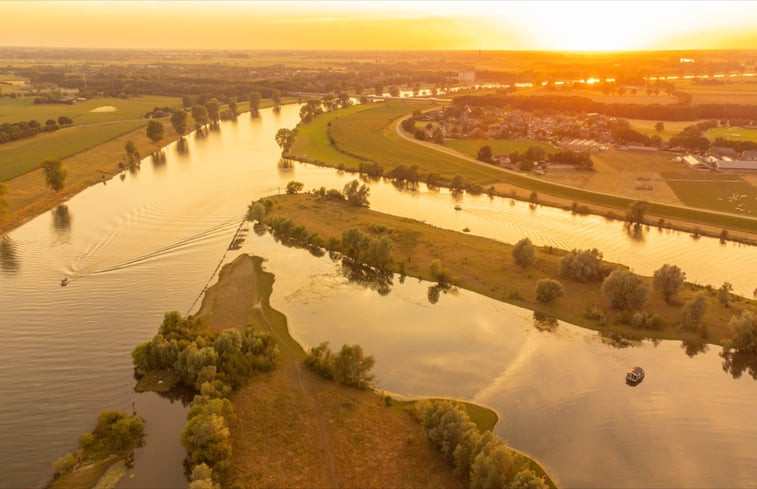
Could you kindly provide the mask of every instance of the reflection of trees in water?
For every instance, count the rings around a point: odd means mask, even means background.
[[[11,273],[16,273],[20,267],[17,249],[17,244],[8,236],[3,236],[0,240],[0,267],[4,272]]]
[[[434,304],[438,303],[441,293],[447,294],[449,291],[453,290],[453,287],[449,285],[436,284],[428,287],[427,294],[427,298],[430,304]]]
[[[351,282],[376,291],[383,296],[388,295],[391,291],[393,275],[392,271],[379,271],[354,262],[347,258],[342,258],[341,265],[342,274]]]
[[[57,239],[64,242],[70,240],[70,232],[72,219],[67,205],[59,205],[51,212],[53,217],[53,227],[56,231]]]
[[[294,164],[292,159],[283,157],[278,160],[277,167],[280,173],[291,173],[294,168]]]
[[[722,364],[723,371],[731,375],[735,379],[740,378],[745,371],[754,379],[757,380],[757,355],[739,352],[734,350],[724,350],[720,354],[721,358],[723,359]]]
[[[542,313],[534,310],[533,317],[533,326],[538,330],[544,332],[548,332],[552,333],[556,331],[559,324],[557,318]]]
[[[253,224],[253,229],[254,233],[258,236],[262,236],[266,234],[267,230],[267,228],[265,224],[258,222],[257,222]]]
[[[624,229],[628,237],[630,237],[632,240],[641,242],[645,241],[645,231],[643,225],[627,223],[624,225]]]
[[[641,346],[642,343],[641,338],[637,338],[620,334],[621,333],[613,332],[600,331],[599,334],[601,341],[605,344],[614,348],[622,349],[625,348]]]
[[[166,162],[166,155],[164,151],[160,150],[151,154],[151,158],[152,162],[154,168],[161,168],[165,166]]]
[[[701,353],[706,352],[709,348],[706,342],[699,341],[693,340],[695,341],[682,341],[681,346],[685,352],[688,357],[693,357]]]
[[[176,148],[179,155],[185,157],[189,155],[189,146],[186,138],[185,137],[181,137],[177,142]]]
[[[154,392],[159,395],[159,396],[172,402],[180,401],[184,407],[189,406],[197,392],[196,390],[183,384],[180,383],[169,390],[163,392],[153,391],[147,391],[150,392]],[[134,371],[133,376],[134,380],[138,383],[140,378]],[[138,398],[135,404],[138,413],[139,410]]]

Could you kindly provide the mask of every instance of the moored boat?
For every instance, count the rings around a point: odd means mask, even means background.
[[[640,382],[644,379],[645,375],[644,370],[640,367],[633,367],[627,371],[626,376],[626,382],[632,384],[636,384]]]

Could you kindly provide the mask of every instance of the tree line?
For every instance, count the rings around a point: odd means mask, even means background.
[[[193,469],[203,465],[211,471],[213,482],[221,482],[228,474],[232,452],[229,424],[235,417],[229,396],[243,385],[253,373],[274,370],[280,352],[271,333],[258,331],[249,326],[243,330],[231,328],[217,333],[211,330],[199,319],[192,316],[184,317],[174,311],[166,313],[158,332],[151,341],[139,345],[131,352],[136,374],[141,377],[154,372],[170,372],[184,385],[194,388],[198,393],[194,398],[187,417],[188,422],[181,436]]]
[[[491,95],[475,96],[467,95],[453,98],[453,104],[457,105],[480,106],[509,107],[526,111],[548,110],[573,113],[589,113],[594,112],[610,116],[637,119],[648,119],[664,121],[682,121],[702,119],[743,119],[751,121],[757,120],[757,105],[729,104],[700,104],[696,105],[682,104],[629,104],[597,102],[589,98],[577,96],[546,95],[542,96],[521,96]]]
[[[453,469],[455,475],[465,480],[471,489],[543,489],[547,487],[544,480],[538,477],[529,466],[529,460],[509,448],[505,441],[488,432],[480,433],[467,414],[457,403],[450,401],[421,401],[416,406],[416,415],[423,427],[425,436],[432,446],[441,453],[444,459]]]
[[[15,122],[16,123],[6,123],[0,124],[0,144],[6,143],[32,137],[41,133],[57,131],[60,127],[64,127],[73,124],[73,120],[66,116],[61,116],[56,119],[49,119],[43,124],[35,120]]]

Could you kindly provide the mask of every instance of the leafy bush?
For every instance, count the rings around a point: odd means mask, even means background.
[[[653,285],[656,290],[662,292],[666,302],[671,302],[685,282],[686,275],[679,267],[674,265],[664,264],[661,268],[655,271],[653,277]]]
[[[527,267],[535,262],[535,248],[529,238],[523,238],[515,244],[512,250],[512,255],[516,264],[524,268]]]
[[[612,308],[623,310],[635,310],[641,308],[648,298],[649,292],[648,288],[639,277],[630,271],[622,270],[615,270],[605,279],[602,285],[602,291]]]
[[[560,275],[572,278],[580,281],[599,280],[605,276],[606,270],[602,262],[602,253],[596,249],[586,250],[578,250],[574,249],[560,259]]]
[[[536,289],[536,297],[539,302],[546,303],[552,302],[565,294],[561,283],[558,281],[550,279],[541,279],[537,282]]]

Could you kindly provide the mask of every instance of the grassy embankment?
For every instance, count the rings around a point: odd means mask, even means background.
[[[289,335],[285,316],[271,307],[269,299],[273,290],[274,276],[262,270],[262,259],[243,255],[222,269],[217,284],[207,290],[199,314],[211,328],[243,327],[248,324],[273,333],[281,351],[279,366],[275,371],[256,377],[232,398],[237,420],[231,424],[233,450],[232,469],[228,484],[239,482],[245,487],[324,487],[336,484],[341,487],[463,487],[437,453],[426,443],[421,427],[411,414],[412,403],[394,401],[388,407],[380,396],[325,380],[303,367],[305,352]],[[465,408],[481,430],[490,430],[496,422],[496,414],[487,409],[469,404]],[[330,476],[328,468],[331,464],[334,469]]]
[[[563,185],[486,165],[481,165],[448,148],[438,148],[430,143],[421,144],[404,139],[398,134],[395,127],[401,117],[417,109],[422,110],[433,107],[429,104],[404,102],[406,103],[387,103],[326,113],[309,124],[301,124],[289,154],[296,158],[355,171],[363,161],[380,163],[386,172],[398,165],[417,165],[423,175],[431,173],[439,174],[442,180],[448,182],[456,175],[462,175],[470,183],[478,184],[485,188],[493,187],[495,193],[527,200],[531,190],[538,193],[540,203],[568,208],[575,202],[588,205],[591,212],[602,215],[611,212],[621,217],[635,199]],[[668,225],[688,231],[701,227],[699,234],[719,235],[722,228],[744,232],[741,237],[747,239],[757,231],[757,220],[738,216],[720,214],[683,206],[679,207],[655,202],[650,205],[648,214],[657,218],[664,218]],[[637,158],[648,158],[648,155],[631,155]]]
[[[489,239],[437,228],[411,219],[393,216],[328,200],[321,200],[310,194],[271,196],[274,205],[272,211],[265,219],[282,216],[304,226],[309,233],[318,233],[328,242],[330,238],[340,239],[344,230],[355,227],[368,234],[378,224],[393,230],[387,234],[393,245],[394,270],[398,272],[403,262],[406,275],[430,280],[429,267],[433,259],[439,259],[455,278],[458,286],[495,299],[539,312],[590,329],[637,338],[648,337],[698,342],[705,341],[699,334],[679,328],[683,304],[701,288],[687,284],[679,295],[676,304],[666,304],[661,294],[652,292],[644,308],[645,312],[656,314],[665,324],[662,329],[637,329],[621,322],[625,315],[610,310],[601,291],[601,282],[595,281],[586,283],[559,276],[559,261],[565,250],[540,248],[534,265],[526,269],[517,266],[512,259],[512,245]],[[720,344],[730,336],[728,321],[746,307],[755,308],[757,301],[734,297],[730,308],[722,307],[712,290],[709,294],[709,308],[703,320],[708,330],[707,342]],[[542,304],[535,299],[535,283],[542,278],[558,279],[564,286],[565,296],[551,304]],[[607,325],[585,318],[586,311],[596,307],[607,315]],[[651,277],[642,277],[652,291]],[[610,263],[613,268],[623,266]]]
[[[0,219],[0,234],[9,231],[35,216],[58,205],[88,187],[120,173],[118,163],[125,157],[124,146],[128,140],[134,141],[140,154],[147,155],[178,139],[179,135],[174,130],[168,118],[160,120],[164,125],[164,139],[158,144],[152,143],[145,134],[146,119],[139,121],[110,122],[100,125],[69,128],[0,146],[0,177],[13,170],[18,175],[5,182],[8,192],[5,198],[8,205],[8,211],[5,217]],[[65,188],[57,194],[46,186],[44,175],[38,164],[50,157],[63,158],[63,168],[67,171]],[[261,101],[261,108],[272,106],[271,100]],[[240,102],[239,111],[247,110],[248,104]],[[190,116],[187,127],[194,127]],[[286,97],[283,102],[288,103],[294,100]],[[148,111],[156,105],[150,105]]]

